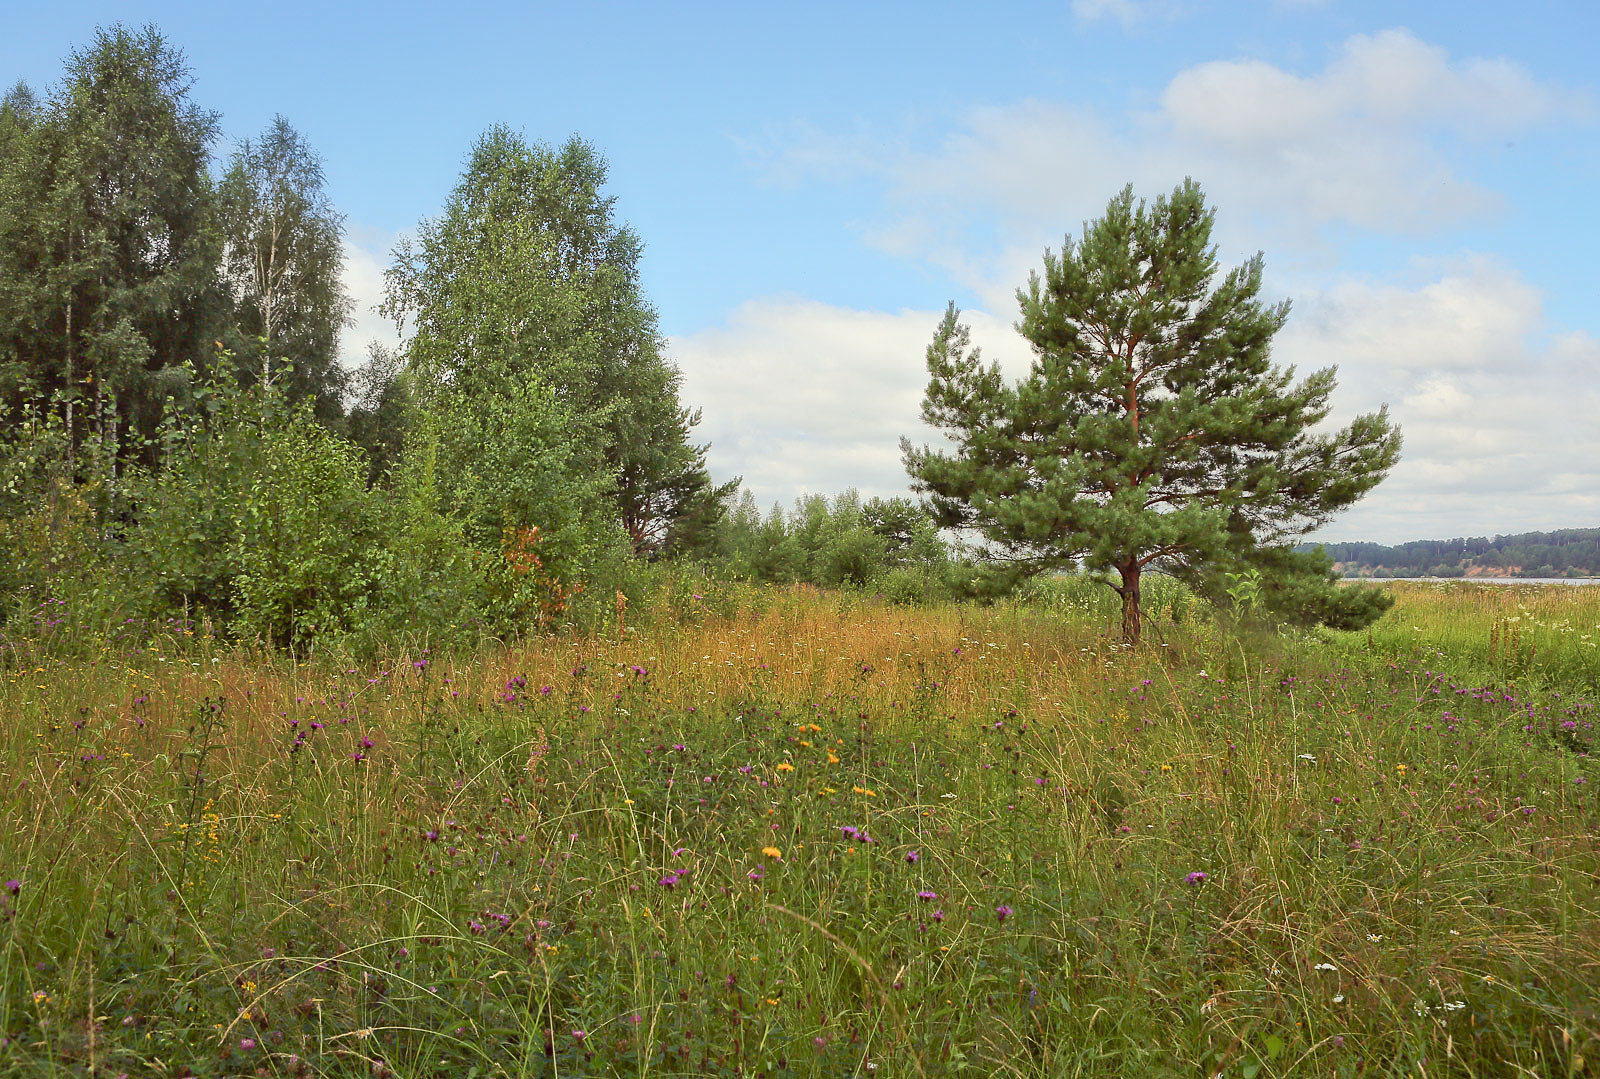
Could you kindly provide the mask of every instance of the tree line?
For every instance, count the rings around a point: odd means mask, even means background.
[[[71,608],[71,624],[206,619],[242,636],[296,647],[331,638],[378,640],[389,634],[507,633],[573,619],[625,576],[630,563],[706,548],[738,483],[713,483],[656,321],[639,283],[640,238],[618,218],[600,153],[578,137],[552,148],[496,126],[477,139],[445,207],[393,253],[382,309],[407,332],[399,352],[378,348],[353,372],[337,360],[352,302],[341,286],[343,219],[328,198],[320,156],[282,116],[211,170],[221,120],[196,102],[187,63],[155,28],[111,27],[68,57],[61,80],[42,95],[19,83],[0,106],[0,546],[13,554],[0,569],[5,625],[32,626]]]
[[[1343,575],[1381,577],[1410,576],[1463,577],[1475,570],[1511,576],[1562,577],[1600,576],[1600,529],[1567,529],[1496,536],[1417,541],[1390,546],[1367,542],[1326,543],[1319,545]]]

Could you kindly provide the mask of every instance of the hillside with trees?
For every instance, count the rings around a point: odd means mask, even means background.
[[[1392,546],[1363,542],[1328,543],[1302,546],[1306,551],[1320,547],[1333,560],[1335,571],[1344,576],[1381,578],[1426,576],[1446,578],[1497,577],[1600,577],[1600,527],[1441,540],[1416,541]]]

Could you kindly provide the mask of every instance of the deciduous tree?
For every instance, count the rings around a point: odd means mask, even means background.
[[[259,138],[242,142],[220,184],[218,203],[223,236],[222,275],[235,303],[233,353],[248,377],[271,385],[282,381],[289,403],[310,400],[318,417],[326,421],[339,416],[346,378],[337,356],[339,333],[349,320],[352,304],[341,283],[343,219],[326,195],[321,160],[306,140],[281,116],[276,116]]]
[[[401,244],[388,276],[385,312],[413,328],[407,358],[421,385],[450,385],[466,394],[503,393],[510,384],[535,376],[573,416],[584,418],[610,479],[620,522],[639,553],[653,553],[672,542],[674,530],[687,523],[703,529],[721,510],[721,492],[710,484],[703,449],[688,440],[699,415],[680,406],[678,372],[664,360],[654,312],[641,293],[637,271],[641,245],[636,233],[614,219],[614,199],[603,193],[607,165],[591,145],[574,137],[559,149],[530,144],[504,126],[492,128],[474,145],[465,171],[440,218],[422,223],[415,241]]]

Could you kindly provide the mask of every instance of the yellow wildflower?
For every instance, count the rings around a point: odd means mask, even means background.
[[[781,859],[782,856],[780,848],[773,846],[767,846],[762,848],[761,853],[768,858]]]

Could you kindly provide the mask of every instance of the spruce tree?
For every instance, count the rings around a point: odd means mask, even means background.
[[[1191,179],[1149,206],[1126,188],[1057,255],[1046,251],[1043,268],[1019,291],[1021,331],[1036,354],[1027,377],[1009,385],[995,365],[984,366],[952,304],[926,354],[930,375],[922,417],[952,440],[947,449],[903,445],[907,468],[942,526],[976,531],[988,541],[991,555],[1018,575],[1071,566],[1116,575],[1109,583],[1122,597],[1122,636],[1135,644],[1141,636],[1140,576],[1148,569],[1164,569],[1216,594],[1229,579],[1259,579],[1296,614],[1337,625],[1360,624],[1384,609],[1373,595],[1335,589],[1326,561],[1293,552],[1293,539],[1322,525],[1377,484],[1399,457],[1400,437],[1383,408],[1333,432],[1319,433],[1336,380],[1331,368],[1301,378],[1271,362],[1270,343],[1287,318],[1288,305],[1263,302],[1261,255],[1221,275],[1212,236],[1214,214]]]
[[[13,91],[0,119],[0,279],[0,360],[8,419],[14,419],[31,396],[58,401],[72,454],[91,440],[116,459],[156,432],[166,396],[186,390],[189,365],[204,365],[221,322],[216,267],[218,250],[211,183],[206,167],[217,118],[189,98],[190,75],[183,57],[153,28],[136,31],[119,26],[97,32],[93,45],[70,56],[65,78],[42,106],[22,91]]]

